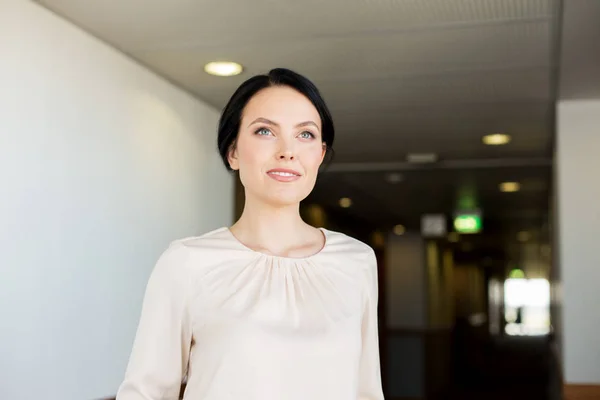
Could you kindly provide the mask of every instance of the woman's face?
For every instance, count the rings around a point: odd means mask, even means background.
[[[241,181],[245,188],[246,194],[274,206],[286,206],[298,203],[308,196],[314,187],[319,167],[323,160],[326,150],[322,137],[320,116],[311,102],[304,96],[292,88],[285,86],[273,86],[260,91],[247,103],[243,113],[236,143],[229,155],[229,161],[232,168],[239,171]]]

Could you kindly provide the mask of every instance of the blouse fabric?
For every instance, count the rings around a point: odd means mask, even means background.
[[[228,228],[221,228],[200,236],[176,240],[161,255],[150,276],[146,289],[139,324],[125,377],[118,391],[117,400],[177,400],[183,378],[187,381],[183,399],[189,400],[383,400],[380,374],[377,309],[377,264],[373,250],[367,245],[344,234],[320,228],[325,237],[325,246],[313,256],[298,258],[269,255],[252,250],[239,242]]]

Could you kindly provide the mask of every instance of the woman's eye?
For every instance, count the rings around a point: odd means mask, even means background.
[[[300,134],[300,137],[304,139],[309,139],[314,138],[314,136],[311,132],[305,131]]]
[[[266,128],[261,128],[256,131],[256,134],[261,135],[267,135],[271,134],[270,130]]]

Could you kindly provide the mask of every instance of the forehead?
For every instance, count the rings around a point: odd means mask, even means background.
[[[253,96],[247,104],[244,110],[243,119],[252,119],[261,117],[269,119],[279,123],[284,123],[288,122],[293,123],[308,121],[312,121],[320,125],[320,117],[316,109],[309,99],[299,92],[287,86],[276,86],[263,89]]]

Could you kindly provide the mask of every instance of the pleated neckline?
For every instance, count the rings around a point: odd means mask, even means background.
[[[240,247],[245,250],[259,256],[276,260],[284,262],[287,261],[294,262],[309,261],[317,257],[324,252],[328,245],[328,239],[329,241],[328,233],[326,229],[321,227],[317,228],[322,234],[324,239],[323,245],[317,252],[307,256],[301,257],[293,257],[270,254],[255,250],[249,247],[239,240],[228,227],[223,227],[223,230],[227,232],[232,241],[236,243]]]

